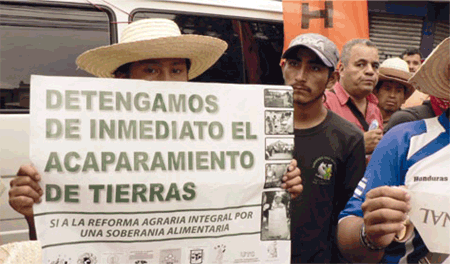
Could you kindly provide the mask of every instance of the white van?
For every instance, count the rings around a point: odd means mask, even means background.
[[[278,65],[283,46],[282,1],[264,0],[159,0],[136,1],[132,0],[64,0],[42,1],[0,1],[1,76],[0,82],[0,175],[2,180],[7,187],[21,165],[28,163],[29,143],[29,87],[31,74],[59,76],[91,76],[81,70],[77,70],[75,63],[76,56],[89,49],[117,42],[124,27],[130,22],[145,18],[167,18],[175,20],[185,34],[191,33],[218,37],[228,42],[229,47],[224,56],[209,70],[192,81],[207,82],[282,84],[281,70]],[[0,198],[0,244],[28,240],[28,227],[23,217],[10,208],[8,201],[8,193],[6,190]]]

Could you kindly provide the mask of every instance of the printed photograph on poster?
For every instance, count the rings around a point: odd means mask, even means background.
[[[269,111],[265,111],[265,135],[286,135],[294,133],[293,124],[293,111],[277,111],[271,110]]]
[[[264,103],[265,107],[289,108],[293,108],[293,94],[292,90],[281,90],[269,89],[265,89],[264,92]]]
[[[265,151],[265,159],[268,160],[289,160],[293,158],[294,143],[294,139],[292,138],[266,138]]]
[[[262,198],[261,235],[261,241],[270,240],[290,240],[290,227],[289,204],[290,202],[289,193],[283,190],[277,191],[267,191],[262,193]]]
[[[266,164],[265,167],[266,176],[265,181],[264,188],[268,188],[281,187],[282,181],[282,177],[287,170],[289,163],[275,163],[271,164]]]

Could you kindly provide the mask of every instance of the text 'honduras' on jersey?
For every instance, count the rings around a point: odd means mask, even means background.
[[[450,184],[450,145],[449,120],[445,112],[441,116],[433,118],[401,124],[390,130],[379,143],[373,154],[364,176],[356,188],[353,195],[339,216],[339,220],[345,217],[353,215],[363,217],[361,206],[365,199],[366,193],[370,190],[382,186],[388,186],[415,185],[415,189],[438,190],[437,186],[444,184]],[[385,251],[382,263],[416,263],[429,252],[415,229],[415,236],[404,243],[393,242]]]

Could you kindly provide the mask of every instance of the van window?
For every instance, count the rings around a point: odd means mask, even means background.
[[[112,14],[107,12],[107,7],[100,10],[93,9],[87,5],[78,7],[64,7],[60,5],[34,5],[0,3],[1,14],[0,19],[1,58],[0,65],[0,113],[29,113],[30,81],[30,75],[34,74],[56,76],[92,76],[77,68],[75,62],[76,57],[86,50],[111,43],[112,39],[110,32],[114,32],[110,22]]]
[[[131,15],[131,20],[134,21],[147,18],[166,18],[174,20],[178,25],[184,34],[196,34],[210,36],[219,38],[227,42],[229,46],[225,53],[213,67],[192,81],[203,82],[238,83],[263,84],[284,84],[279,64],[282,52],[284,34],[282,22],[265,22],[204,15],[184,14],[169,13],[140,10]]]

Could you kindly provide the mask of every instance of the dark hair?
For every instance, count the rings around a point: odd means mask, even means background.
[[[378,82],[376,86],[375,86],[373,91],[376,92],[378,92],[381,87],[385,81],[395,81],[393,80],[381,80],[379,81]],[[407,92],[407,87],[403,84],[399,83],[403,86],[404,94],[405,96]]]
[[[373,90],[373,92],[378,92],[382,85],[384,81],[385,80],[379,80]]]
[[[130,69],[129,69],[132,63],[133,62],[130,62],[122,65],[115,70],[113,74],[116,79],[119,76],[126,76],[124,77],[129,78],[130,73]]]
[[[354,46],[359,45],[364,45],[370,47],[372,47],[378,50],[377,46],[373,42],[368,39],[353,39],[349,41],[343,46],[343,48],[341,53],[341,57],[340,59],[343,65],[346,66],[347,66],[351,56],[351,50]]]
[[[117,77],[121,75],[126,76],[124,77],[129,78],[130,74],[130,67],[133,62],[129,62],[129,63],[124,64],[118,67],[113,73],[114,77]],[[186,59],[186,67],[188,72],[189,72],[191,64],[189,59]]]
[[[329,79],[335,70],[333,67],[328,67],[329,72],[328,73],[328,79]]]
[[[405,55],[409,56],[417,54],[421,57],[419,58],[422,59],[423,57],[419,49],[417,48],[410,47],[403,51],[400,57],[402,60]]]

